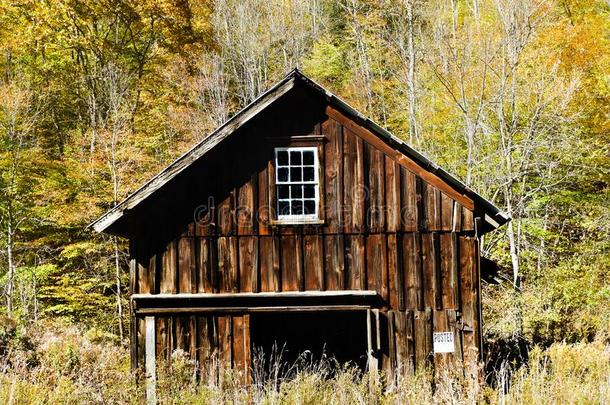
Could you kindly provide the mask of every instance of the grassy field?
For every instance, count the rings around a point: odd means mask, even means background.
[[[381,376],[360,373],[349,367],[332,374],[328,362],[315,363],[299,368],[292,379],[273,378],[262,384],[243,386],[238,383],[240,377],[227,372],[219,379],[197,382],[194,364],[179,353],[174,353],[171,378],[161,373],[158,384],[158,401],[164,404],[198,403],[203,404],[255,403],[260,404],[379,404],[474,403],[507,404],[511,403],[544,404],[610,404],[610,346],[601,338],[593,342],[576,344],[555,344],[544,350],[535,347],[531,352],[528,364],[513,373],[499,372],[496,378],[504,388],[485,385],[481,381],[446,375],[434,376],[427,372],[405,376],[394,382],[388,382]],[[128,351],[115,342],[112,336],[54,323],[41,325],[35,329],[23,330],[4,326],[0,332],[2,343],[2,356],[0,380],[0,404],[72,404],[76,403],[135,404],[144,402],[143,387],[135,383],[136,377],[130,373]]]

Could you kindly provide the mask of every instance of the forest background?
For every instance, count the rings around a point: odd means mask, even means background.
[[[295,66],[425,154],[507,212],[514,220],[484,238],[484,255],[499,263],[501,283],[483,285],[485,332],[488,339],[518,339],[546,347],[555,342],[587,342],[610,337],[610,2],[597,0],[222,0],[197,2],[184,0],[98,1],[53,0],[0,0],[0,288],[4,321],[26,326],[55,318],[127,340],[127,247],[125,241],[94,233],[86,226],[291,70]]]

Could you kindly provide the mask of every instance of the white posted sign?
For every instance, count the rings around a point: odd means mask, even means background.
[[[433,347],[434,353],[453,353],[455,350],[454,340],[454,336],[453,332],[435,332],[433,335]]]

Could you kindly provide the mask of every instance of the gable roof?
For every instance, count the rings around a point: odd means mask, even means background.
[[[421,167],[437,176],[458,192],[472,199],[475,205],[481,207],[484,213],[484,219],[489,229],[494,229],[509,221],[510,217],[488,200],[482,197],[459,180],[407,144],[407,143],[364,116],[338,97],[301,73],[298,69],[294,69],[280,81],[240,111],[160,172],[114,207],[88,226],[99,232],[114,233],[112,227],[129,212],[204,155],[246,123],[252,119],[274,102],[293,88],[297,82],[302,83],[325,97],[330,105],[417,163]]]

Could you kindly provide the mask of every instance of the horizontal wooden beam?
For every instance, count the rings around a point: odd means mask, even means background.
[[[272,312],[308,312],[331,311],[365,311],[372,308],[367,305],[331,305],[327,306],[272,306],[250,307],[174,307],[152,308],[142,308],[136,310],[136,316],[155,315],[183,314],[230,313],[249,313]]]
[[[295,310],[314,310],[368,308],[382,307],[385,303],[381,296],[375,291],[367,290],[347,290],[345,291],[324,291],[244,293],[225,293],[135,294],[131,298],[137,314],[153,313],[184,312],[214,312],[239,311],[284,310],[288,308]]]

